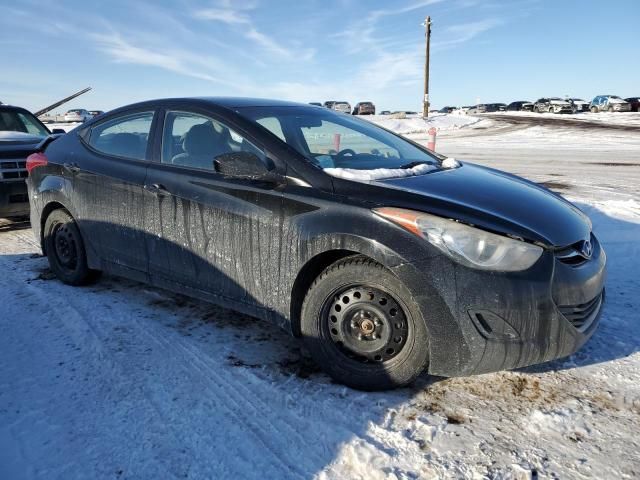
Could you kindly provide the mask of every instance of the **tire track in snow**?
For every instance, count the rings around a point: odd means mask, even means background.
[[[51,290],[51,284],[47,286],[48,293],[35,283],[26,285],[25,289],[29,291],[31,298],[37,298],[39,304],[48,306],[60,327],[66,329],[66,334],[70,336],[72,344],[87,346],[97,355],[101,367],[105,366],[103,362],[108,363],[109,378],[104,378],[104,367],[101,380],[112,386],[119,384],[125,386],[131,381],[122,381],[128,374],[126,365],[114,361],[113,352],[105,350],[104,338],[113,332],[101,327],[95,319],[85,315],[75,306],[73,296],[60,294],[54,290],[74,289],[61,284]],[[272,448],[266,440],[277,429],[270,425],[267,432],[260,432],[240,414],[244,410],[248,410],[248,401],[243,402],[242,397],[238,395],[233,399],[220,388],[214,390],[207,388],[212,399],[225,396],[239,408],[229,410],[229,414],[234,416],[234,435],[228,430],[223,431],[211,430],[209,435],[200,437],[201,444],[225,445],[228,450],[229,458],[243,457],[248,445],[244,429],[237,427],[242,426],[250,429],[258,443],[254,447],[262,447],[271,453],[271,465],[279,465],[278,472],[270,472],[277,476],[290,475],[295,469],[281,460],[282,453]],[[170,353],[176,350],[169,341],[152,334],[144,328],[139,328],[139,332],[169,352],[168,356],[174,364],[176,358]],[[7,289],[14,285],[24,285],[28,279],[25,275],[8,274],[0,282]],[[184,376],[193,375],[193,370],[184,362],[180,362],[179,366]],[[195,385],[211,383],[211,379],[199,371],[199,382],[191,382]],[[162,421],[166,419],[157,405],[147,399],[146,403],[154,409]],[[177,443],[187,443],[194,432],[190,431],[183,434]],[[0,257],[0,267],[5,271],[7,262]],[[79,323],[87,326],[88,331],[78,327]],[[23,269],[18,269],[18,273],[28,273]],[[263,453],[258,458],[263,461],[265,460]],[[259,411],[254,408],[254,414],[259,415]],[[134,332],[127,333],[138,337]],[[253,459],[246,457],[248,463]],[[227,381],[226,386],[232,386]],[[192,360],[197,358],[192,355]],[[296,472],[301,476],[302,472]]]

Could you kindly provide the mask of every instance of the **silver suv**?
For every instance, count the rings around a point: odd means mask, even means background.
[[[602,95],[594,98],[591,103],[590,110],[594,113],[606,111],[611,112],[627,112],[631,111],[631,104],[618,96],[612,95]]]

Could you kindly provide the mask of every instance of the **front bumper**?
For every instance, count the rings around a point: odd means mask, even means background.
[[[27,191],[27,187],[24,181],[0,181],[0,218],[23,216],[29,214],[29,204]]]
[[[594,237],[594,253],[590,260],[578,265],[569,265],[558,259],[552,252],[546,251],[538,262],[526,272],[506,273],[490,272],[471,269],[461,266],[441,256],[431,258],[420,263],[404,264],[396,268],[397,274],[408,284],[425,319],[430,335],[430,358],[429,373],[442,376],[455,376],[484,373],[527,366],[567,356],[578,350],[593,334],[597,327],[604,302],[604,290],[606,255]]]
[[[552,107],[555,114],[556,113],[573,113],[573,108],[570,106],[562,106],[556,105]]]
[[[631,110],[631,105],[629,104],[615,104],[613,107],[614,111],[619,112],[630,112]]]

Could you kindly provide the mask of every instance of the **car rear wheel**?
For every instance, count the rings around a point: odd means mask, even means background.
[[[554,113],[554,109],[553,106],[549,106],[548,109],[548,113]]]
[[[408,290],[400,280],[380,264],[364,256],[354,256],[339,261],[330,266],[318,277],[310,288],[303,304],[301,319],[301,330],[305,343],[314,359],[327,373],[337,381],[351,387],[364,390],[382,390],[408,385],[425,369],[428,361],[428,335],[425,323]]]
[[[590,111],[592,112],[590,113],[597,113],[598,111],[597,107],[593,106],[595,107],[591,107]]]
[[[46,219],[44,230],[44,245],[51,269],[60,280],[71,285],[84,285],[95,281],[98,277],[100,272],[88,268],[84,244],[79,229],[73,217],[63,210],[55,210]]]

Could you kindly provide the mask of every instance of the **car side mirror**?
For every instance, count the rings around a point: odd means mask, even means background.
[[[271,162],[267,160],[268,164],[263,161],[255,154],[251,152],[242,151],[238,152],[230,152],[219,155],[213,160],[215,171],[230,177],[265,180],[272,176],[272,173],[275,167]]]
[[[53,134],[64,134],[67,132],[63,129],[59,128],[55,128],[51,130],[52,135]]]

